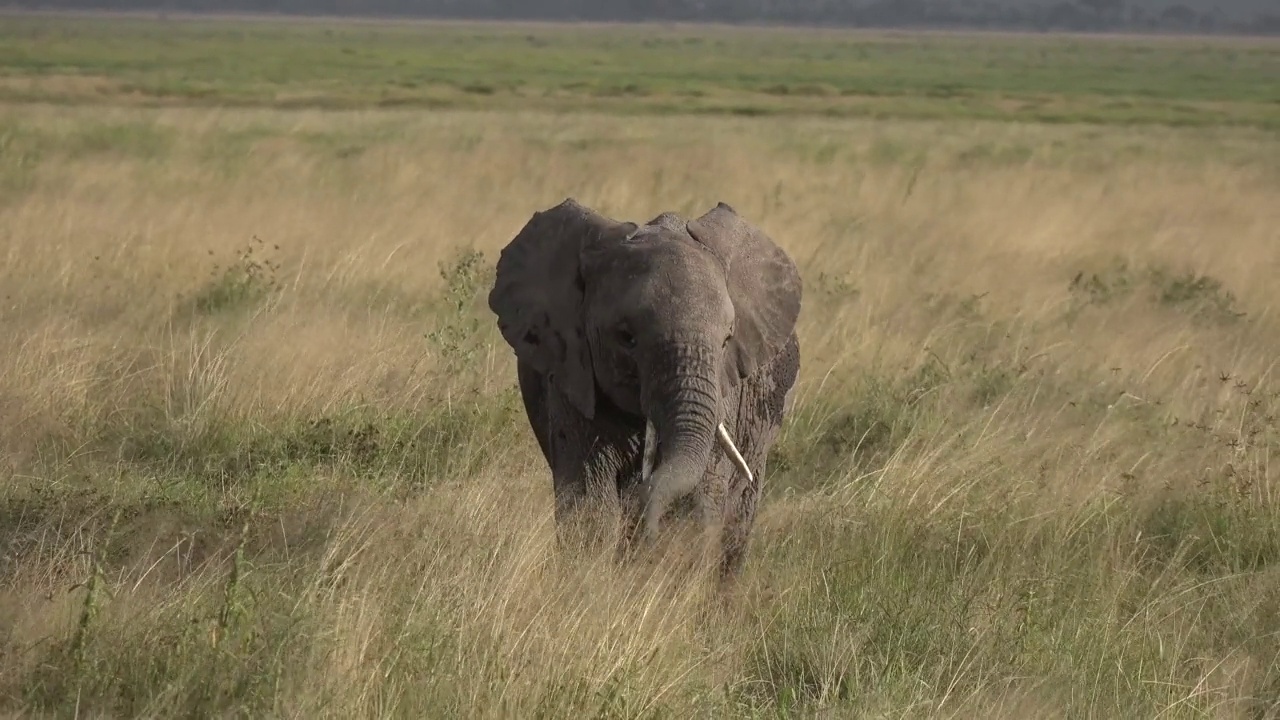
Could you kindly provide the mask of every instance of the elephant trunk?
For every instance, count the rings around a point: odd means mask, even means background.
[[[647,418],[644,450],[642,494],[645,534],[652,541],[663,516],[673,502],[693,491],[707,469],[714,443],[719,441],[741,471],[750,472],[724,426],[720,415],[722,406],[717,379],[716,354],[708,349],[695,354],[709,359],[691,368],[687,365],[646,385],[645,412]]]

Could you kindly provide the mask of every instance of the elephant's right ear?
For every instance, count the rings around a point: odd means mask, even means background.
[[[616,222],[597,213],[569,198],[553,208],[536,213],[502,251],[496,265],[496,279],[488,297],[489,308],[497,315],[500,332],[519,357],[548,378],[585,417],[593,418],[595,405],[595,384],[589,347],[585,334],[583,306],[585,284],[582,277],[579,256],[581,248],[596,241],[624,237],[636,229],[635,224]]]

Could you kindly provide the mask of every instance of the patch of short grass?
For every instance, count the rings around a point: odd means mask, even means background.
[[[339,108],[382,107],[536,108],[634,113],[709,113],[754,116],[807,114],[863,117],[984,118],[1050,122],[1143,123],[1206,126],[1236,123],[1274,128],[1276,51],[1263,40],[1133,39],[948,34],[878,34],[769,29],[535,26],[451,23],[286,23],[220,19],[174,20],[15,17],[0,32],[0,98],[21,102],[177,104]]]

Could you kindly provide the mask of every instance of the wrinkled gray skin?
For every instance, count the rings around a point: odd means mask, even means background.
[[[794,262],[770,238],[723,203],[693,221],[665,212],[643,226],[609,219],[569,199],[554,208],[536,213],[502,252],[489,302],[504,338],[516,352],[519,385],[532,429],[552,472],[558,525],[562,526],[590,498],[625,507],[626,538],[653,540],[667,511],[679,500],[694,499],[705,526],[721,527],[721,578],[736,576],[742,565],[761,490],[767,453],[777,436],[800,363],[795,327],[803,288]],[[716,430],[721,423],[752,473],[737,468]],[[644,464],[646,428],[656,435],[651,475]]]

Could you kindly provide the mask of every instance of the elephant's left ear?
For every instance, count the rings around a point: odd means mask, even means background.
[[[735,353],[739,376],[746,377],[772,358],[788,340],[795,327],[801,307],[802,283],[797,267],[788,254],[759,228],[748,222],[722,201],[706,214],[687,223],[687,232],[719,257],[727,267],[727,284],[735,310],[736,326],[729,350]]]

